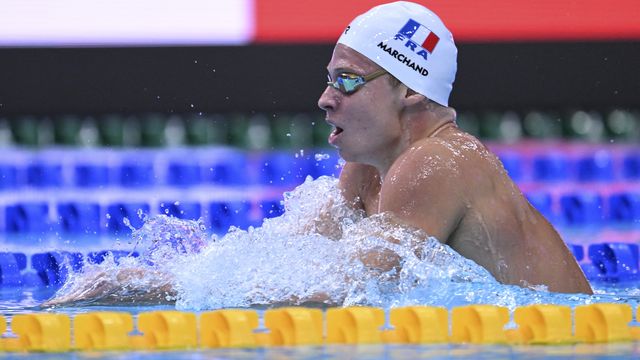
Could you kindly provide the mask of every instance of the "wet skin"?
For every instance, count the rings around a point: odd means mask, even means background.
[[[317,103],[326,113],[326,120],[335,127],[328,140],[347,162],[340,176],[340,185],[347,199],[370,215],[383,212],[390,213],[400,222],[421,229],[487,269],[502,283],[524,286],[543,285],[556,292],[592,294],[591,288],[571,253],[556,231],[542,215],[532,207],[506,173],[501,163],[480,141],[456,127],[454,110],[436,104],[390,80],[389,74],[365,84],[357,93],[346,95],[328,86]],[[380,69],[375,63],[342,44],[338,44],[327,68],[332,79],[341,71],[364,75]]]

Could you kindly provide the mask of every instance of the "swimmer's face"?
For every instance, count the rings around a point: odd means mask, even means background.
[[[401,128],[399,119],[403,104],[402,99],[407,90],[402,91],[402,86],[394,86],[386,73],[367,82],[352,94],[346,94],[330,85],[323,92],[318,102],[319,107],[326,111],[326,121],[335,128],[329,136],[328,142],[338,148],[341,155],[347,161],[360,162],[376,166],[385,164],[397,155],[396,150],[400,145]],[[339,75],[345,73],[361,76],[365,76],[380,71],[380,67],[359,53],[344,45],[338,44],[335,48],[330,62],[327,67],[329,78],[333,80],[337,79]]]

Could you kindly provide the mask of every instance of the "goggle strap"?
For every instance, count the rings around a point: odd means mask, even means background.
[[[370,74],[363,77],[365,81],[366,82],[370,81],[374,79],[387,73],[387,71],[383,69],[381,69],[379,70],[374,72]]]

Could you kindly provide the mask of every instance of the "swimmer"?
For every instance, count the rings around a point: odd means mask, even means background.
[[[369,215],[380,213],[391,213],[402,223],[421,229],[485,268],[500,282],[528,287],[542,284],[554,292],[592,294],[590,286],[572,254],[551,224],[530,204],[507,174],[499,160],[476,138],[456,126],[456,111],[447,105],[457,69],[457,51],[451,33],[434,13],[420,5],[408,2],[396,2],[375,7],[355,19],[345,29],[338,41],[328,66],[328,85],[317,103],[326,113],[326,121],[333,126],[329,141],[347,162],[340,175],[339,184],[346,197]]]
[[[339,186],[348,202],[368,215],[387,213],[400,225],[419,229],[484,267],[500,282],[528,287],[543,286],[554,292],[592,294],[591,288],[575,259],[552,225],[529,203],[506,173],[500,161],[478,140],[457,127],[455,111],[447,105],[457,69],[457,50],[450,32],[436,15],[421,5],[408,2],[396,2],[375,7],[353,20],[340,36],[328,66],[328,85],[318,101],[318,106],[326,112],[326,120],[333,128],[328,140],[347,162],[340,175]],[[86,301],[127,302],[133,292],[136,302],[163,302],[175,293],[166,274],[152,275],[153,281],[143,281],[149,288],[122,290],[124,280],[131,279],[148,279],[150,274],[138,269],[121,269],[118,274],[91,273],[86,288],[79,288],[46,302],[44,306],[69,304]],[[373,248],[362,260],[364,264],[385,271],[401,265],[393,254],[376,254]],[[332,239],[340,239],[338,223],[320,221],[313,229]],[[293,303],[326,302],[325,294],[315,294],[306,299],[296,299]]]

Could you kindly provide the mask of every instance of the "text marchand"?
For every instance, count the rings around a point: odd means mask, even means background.
[[[393,57],[397,60],[424,76],[428,76],[428,70],[421,66],[417,64],[405,55],[387,45],[382,42],[378,43],[378,47],[382,49]]]

